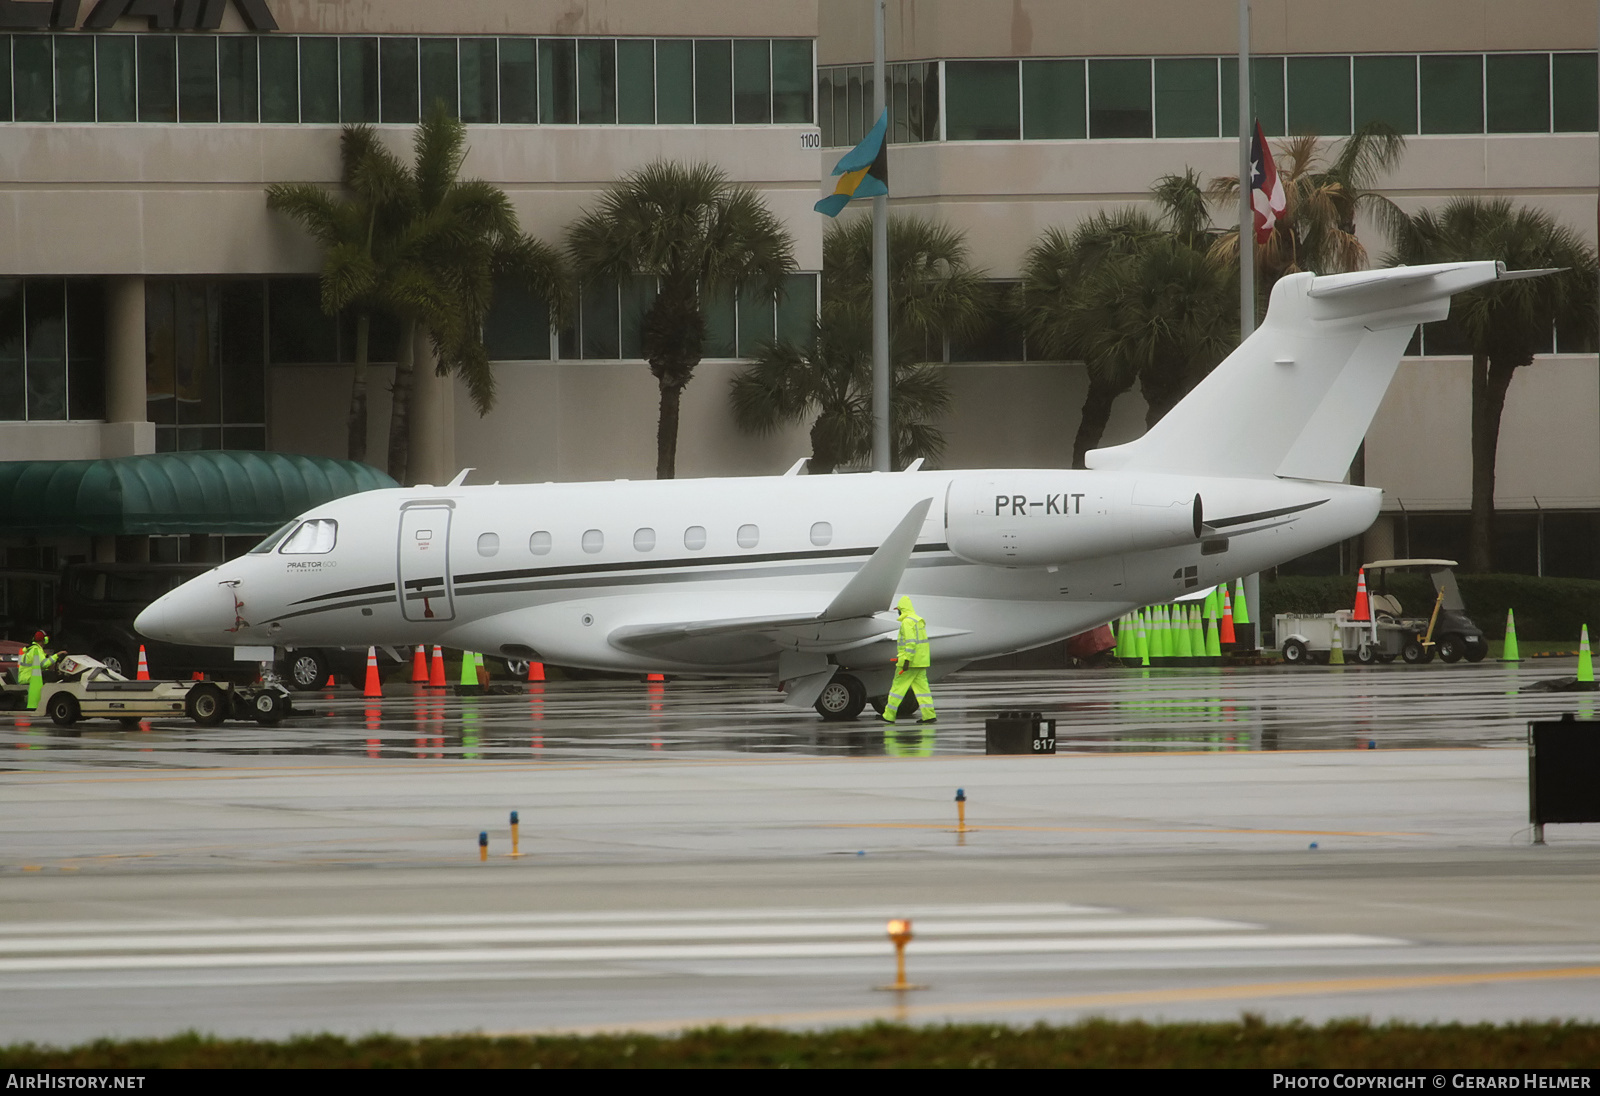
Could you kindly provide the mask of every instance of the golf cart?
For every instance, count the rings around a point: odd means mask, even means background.
[[[1285,663],[1325,662],[1332,645],[1335,628],[1347,657],[1356,663],[1392,662],[1397,656],[1409,664],[1429,663],[1436,656],[1446,663],[1482,661],[1489,649],[1482,632],[1466,614],[1453,571],[1454,561],[1435,559],[1379,560],[1366,565],[1371,620],[1353,620],[1353,609],[1318,615],[1278,614],[1275,618],[1275,634]],[[1391,588],[1390,578],[1396,572],[1413,569],[1428,570],[1436,595],[1423,615],[1408,615]]]

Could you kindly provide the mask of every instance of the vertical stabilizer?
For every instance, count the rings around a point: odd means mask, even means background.
[[[1322,276],[1297,272],[1277,282],[1264,323],[1144,436],[1127,444],[1089,451],[1087,467],[1230,476],[1275,476],[1341,482],[1387,390],[1417,324],[1445,319],[1452,294],[1500,279],[1535,276],[1548,271],[1506,272],[1500,262],[1484,261],[1408,267]]]

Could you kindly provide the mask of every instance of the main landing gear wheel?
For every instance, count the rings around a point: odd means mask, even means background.
[[[835,675],[824,689],[813,706],[824,721],[839,722],[855,720],[867,704],[865,688],[859,679],[849,674],[840,673]]]
[[[897,720],[912,718],[918,715],[920,709],[914,694],[909,692],[904,695],[897,713]],[[871,698],[870,703],[875,712],[881,717],[885,712],[887,705],[887,696]]]

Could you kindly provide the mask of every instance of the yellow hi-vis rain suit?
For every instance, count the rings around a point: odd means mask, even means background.
[[[909,596],[902,596],[898,603],[900,626],[898,641],[898,661],[897,670],[883,713],[884,722],[894,723],[903,699],[908,689],[913,692],[919,707],[919,723],[935,722],[936,716],[927,679],[927,668],[931,665],[930,650],[925,620],[915,613]]]
[[[43,641],[36,639],[20,654],[18,668],[18,683],[28,685],[27,707],[36,708],[41,698],[44,681],[44,670],[54,664],[61,655],[47,655],[43,644],[48,642],[47,638]]]

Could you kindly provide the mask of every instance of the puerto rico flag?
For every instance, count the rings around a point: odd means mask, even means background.
[[[1250,181],[1254,231],[1257,244],[1264,245],[1271,237],[1278,217],[1286,208],[1285,194],[1258,120],[1252,142],[1250,160]]]

